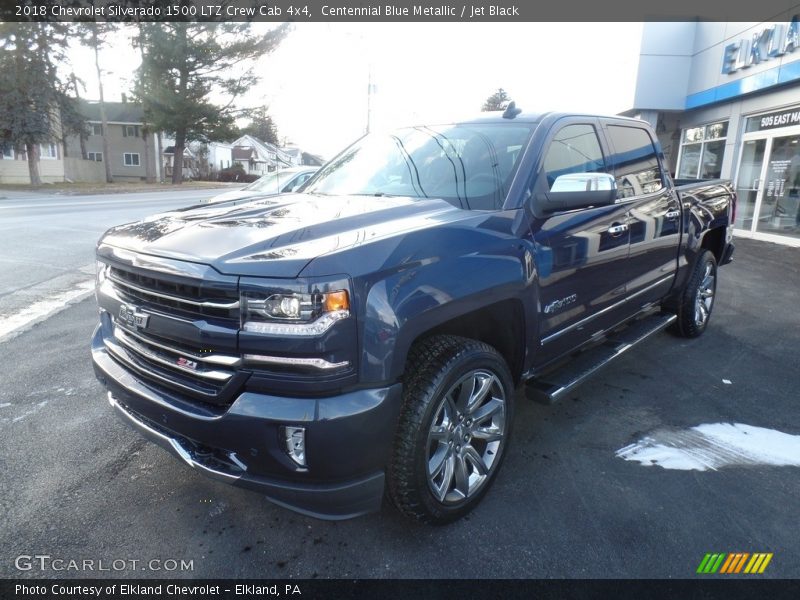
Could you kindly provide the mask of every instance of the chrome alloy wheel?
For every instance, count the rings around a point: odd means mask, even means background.
[[[429,486],[435,498],[445,504],[458,504],[476,493],[488,479],[494,466],[498,463],[500,446],[507,428],[505,395],[500,380],[493,373],[483,370],[473,370],[463,377],[445,393],[436,411],[427,439],[427,477]]]
[[[705,270],[697,291],[695,303],[695,324],[699,327],[703,327],[709,318],[714,300],[716,282],[716,278],[714,272],[714,265],[711,263],[706,263]]]

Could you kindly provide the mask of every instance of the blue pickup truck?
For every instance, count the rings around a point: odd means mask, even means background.
[[[694,181],[675,187],[651,127],[640,120],[579,114],[526,114],[512,105],[506,111],[452,124],[412,127],[362,138],[321,168],[298,192],[177,210],[110,229],[97,245],[97,296],[101,317],[92,342],[93,366],[114,410],[138,431],[195,469],[218,480],[259,491],[278,504],[319,518],[344,519],[378,509],[385,494],[405,514],[432,525],[454,521],[472,510],[489,489],[507,451],[518,389],[537,401],[554,402],[619,355],[667,326],[683,337],[698,337],[707,327],[714,302],[718,267],[731,261],[735,195],[727,181]]]

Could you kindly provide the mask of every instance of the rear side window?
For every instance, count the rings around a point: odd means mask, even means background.
[[[556,133],[547,151],[544,162],[544,168],[548,186],[548,190],[552,188],[556,178],[561,175],[576,173],[606,172],[602,151],[594,127],[588,124],[575,124],[566,126]]]
[[[611,161],[614,166],[617,189],[617,198],[622,199],[657,192],[663,188],[663,182],[658,162],[656,149],[647,131],[637,127],[620,126],[610,125],[607,129],[611,144],[615,153],[612,157]]]

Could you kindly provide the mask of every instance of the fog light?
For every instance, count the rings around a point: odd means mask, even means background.
[[[296,427],[288,426],[284,428],[286,449],[290,457],[299,465],[305,467],[306,465],[305,442],[305,428],[301,427]]]

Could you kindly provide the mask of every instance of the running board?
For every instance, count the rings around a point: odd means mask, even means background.
[[[554,404],[605,366],[641,342],[664,329],[678,318],[673,314],[655,314],[636,321],[620,332],[610,335],[605,342],[578,355],[561,368],[540,378],[532,379],[526,383],[525,393],[529,399],[546,404]]]

